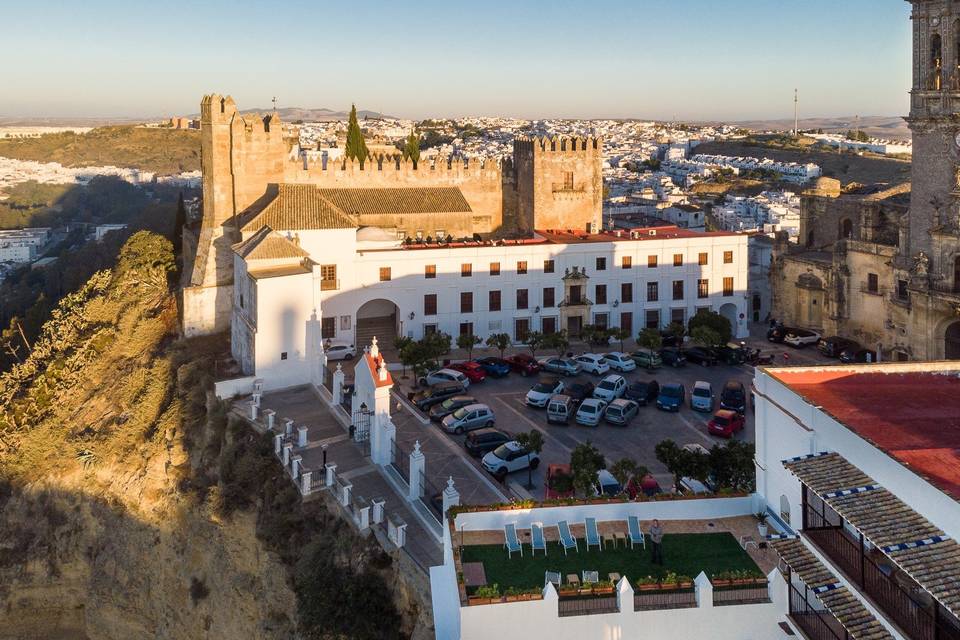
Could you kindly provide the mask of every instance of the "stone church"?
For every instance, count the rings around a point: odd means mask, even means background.
[[[913,65],[910,115],[906,118],[914,139],[911,184],[859,186],[844,191],[837,180],[822,178],[802,195],[799,246],[791,246],[783,236],[777,239],[771,271],[774,316],[787,324],[851,338],[880,353],[884,360],[960,359],[960,5],[950,0],[910,0],[912,5]]]

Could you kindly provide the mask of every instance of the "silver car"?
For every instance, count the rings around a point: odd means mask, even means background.
[[[477,429],[494,426],[495,422],[495,417],[493,412],[487,405],[478,403],[462,407],[451,414],[444,417],[441,422],[442,427],[449,433],[460,434]]]
[[[618,425],[627,425],[637,415],[639,407],[637,402],[630,400],[619,398],[612,401],[607,407],[604,413],[604,418],[608,423]]]

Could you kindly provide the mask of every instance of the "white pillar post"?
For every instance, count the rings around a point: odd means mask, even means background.
[[[249,418],[254,421],[257,420],[258,414],[258,409],[259,409],[258,405],[255,401],[251,400],[247,402],[249,413]]]
[[[294,422],[291,418],[285,418],[283,421],[284,426],[284,430],[283,432],[285,436],[290,436],[293,434]]]
[[[263,386],[263,382],[264,382],[262,378],[257,378],[253,380],[252,393],[258,393],[262,392]]]
[[[291,472],[292,478],[296,481],[299,476],[300,468],[302,461],[302,457],[299,455],[294,455],[291,459]]]
[[[282,461],[285,468],[289,466],[291,457],[292,449],[292,443],[284,443],[282,451]]]
[[[311,493],[312,473],[311,471],[306,471],[301,474],[300,479],[300,483],[301,493],[304,495],[308,495]]]
[[[274,434],[274,454],[281,458],[281,454],[283,445],[283,436],[280,434]]]
[[[615,586],[618,603],[618,608],[621,613],[625,613],[634,614],[634,590],[626,577],[621,577],[620,581]]]
[[[307,444],[307,438],[308,428],[305,426],[300,426],[297,430],[297,447],[305,447]]]
[[[341,404],[343,400],[343,390],[345,378],[345,375],[342,369],[342,364],[338,362],[332,377],[332,394],[335,404]]]
[[[416,441],[413,450],[409,455],[409,486],[408,501],[415,501],[421,497],[423,490],[421,483],[421,476],[425,471],[425,457],[421,450],[419,441]]]
[[[449,508],[460,504],[460,494],[456,489],[451,475],[448,479],[447,485],[442,494],[442,509],[444,514],[446,514]]]
[[[337,465],[334,463],[327,463],[325,466],[325,484],[327,487],[331,487],[335,484],[336,472]]]
[[[352,483],[346,482],[342,487],[340,498],[340,502],[341,506],[346,507],[350,505],[351,496],[352,492]]]
[[[703,571],[694,579],[695,589],[695,593],[698,607],[705,608],[713,608],[713,585]]]
[[[267,430],[272,431],[274,428],[276,411],[271,409],[266,409],[262,411],[265,421]]]
[[[384,510],[385,500],[381,497],[377,497],[372,500],[372,522],[375,524],[379,524],[383,522],[384,516]]]
[[[256,405],[258,408],[261,406],[262,394],[261,392],[257,391],[255,391],[252,395],[252,400]]]
[[[360,531],[364,531],[370,528],[370,506],[366,501],[362,501],[359,507],[357,518],[357,523]]]

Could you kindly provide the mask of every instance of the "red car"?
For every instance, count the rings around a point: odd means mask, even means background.
[[[512,371],[519,373],[524,377],[537,374],[541,368],[539,363],[531,356],[524,353],[507,356],[505,359],[509,364]]]
[[[484,381],[486,377],[486,372],[480,365],[472,361],[467,361],[448,365],[447,368],[463,373],[470,381],[471,383]]]
[[[710,420],[707,424],[708,433],[721,437],[730,438],[734,435],[734,433],[743,429],[745,424],[745,418],[733,410],[722,409],[715,412]]]

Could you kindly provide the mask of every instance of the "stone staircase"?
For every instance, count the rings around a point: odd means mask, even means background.
[[[355,335],[355,345],[359,351],[370,344],[373,337],[377,337],[379,343],[383,348],[392,349],[396,335],[396,321],[394,317],[390,316],[358,319]]]

